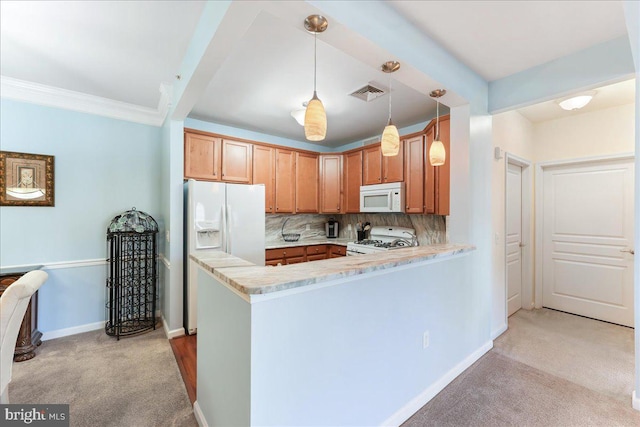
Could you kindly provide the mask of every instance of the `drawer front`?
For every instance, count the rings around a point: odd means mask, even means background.
[[[307,246],[306,250],[307,256],[321,254],[326,254],[327,250],[327,246],[325,245],[309,245],[311,246]]]
[[[268,260],[279,259],[291,257],[304,256],[305,252],[305,246],[298,246],[296,247],[270,249],[266,250],[265,258]]]
[[[342,246],[335,245],[331,247],[331,255],[332,257],[341,256],[346,256],[346,247]]]
[[[305,257],[303,254],[302,256],[292,257],[286,258],[285,261],[287,265],[291,264],[295,264],[305,262]]]
[[[273,266],[284,265],[284,259],[274,259],[270,260],[265,261],[265,265],[269,266]]]

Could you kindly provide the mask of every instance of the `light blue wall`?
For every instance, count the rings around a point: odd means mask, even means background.
[[[55,207],[0,207],[0,266],[8,266],[106,259],[106,228],[114,215],[134,207],[158,218],[159,210],[160,168],[160,137],[159,128],[87,114],[2,99],[0,114],[0,146],[1,150],[51,155],[55,155]],[[40,291],[39,306],[39,329],[44,332],[73,327],[104,320],[105,266],[90,266],[78,268],[62,268],[51,270],[50,278]]]

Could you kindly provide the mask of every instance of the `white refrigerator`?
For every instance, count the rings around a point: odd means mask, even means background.
[[[238,257],[257,265],[265,266],[265,185],[246,185],[190,180],[186,183],[185,218],[185,285],[185,327],[190,335],[197,331],[197,285],[198,268],[197,263],[190,258],[191,253],[204,255],[208,252],[222,251]]]

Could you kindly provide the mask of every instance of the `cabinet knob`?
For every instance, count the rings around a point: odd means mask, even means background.
[[[277,210],[280,208],[276,207],[276,211]]]
[[[336,208],[337,209],[338,209],[339,211],[340,207],[338,204]]]
[[[286,255],[286,251],[283,251],[283,255]]]

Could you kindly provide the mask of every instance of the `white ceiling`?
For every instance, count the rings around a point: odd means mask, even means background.
[[[38,2],[15,2],[2,0],[0,4],[0,70],[2,75],[148,107],[156,107],[160,98],[159,85],[173,81],[203,8],[203,2],[170,1]],[[626,34],[622,1],[550,1],[394,1],[388,3],[419,29],[435,40],[489,82]],[[313,87],[313,36],[303,30],[302,22],[307,15],[318,12],[307,2],[247,2],[234,2],[234,7],[258,7],[262,10],[230,52],[191,112],[192,117],[303,141],[303,130],[289,114],[312,96]],[[367,103],[347,95],[371,81],[387,88],[390,77],[379,70],[382,61],[391,60],[382,49],[355,35],[339,23],[330,21],[327,31],[318,36],[318,94],[325,105],[328,117],[328,136],[323,145],[334,146],[379,135],[386,123],[388,112],[388,95]],[[393,121],[400,127],[422,122],[435,115],[435,102],[426,95],[434,82],[424,75],[416,86],[416,70],[404,63],[392,80]],[[544,112],[558,107],[552,102],[522,112],[535,120],[551,116]],[[367,60],[355,59],[356,50],[368,52]],[[591,108],[596,108],[598,99],[605,99],[604,92],[593,100]],[[455,106],[456,99],[450,98],[443,103]],[[629,98],[621,94],[622,104]]]

